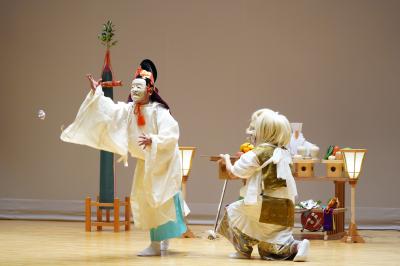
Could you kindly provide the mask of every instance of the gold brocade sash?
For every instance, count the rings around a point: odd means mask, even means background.
[[[260,217],[258,222],[271,224],[280,225],[287,227],[294,227],[294,206],[293,202],[289,199],[283,198],[277,198],[264,195],[262,197],[262,205]]]

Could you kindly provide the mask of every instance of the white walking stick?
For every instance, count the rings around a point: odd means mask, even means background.
[[[225,179],[223,188],[219,203],[217,215],[215,220],[214,229],[215,230],[209,230],[208,233],[208,239],[213,240],[217,238],[216,231],[218,224],[218,223],[220,212],[224,197],[227,184],[228,180],[229,179]]]

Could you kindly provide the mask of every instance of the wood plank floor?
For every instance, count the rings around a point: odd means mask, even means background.
[[[286,265],[295,263],[290,261],[274,262],[260,261],[256,249],[251,260],[234,260],[227,257],[233,250],[229,242],[222,238],[212,241],[206,239],[206,230],[211,229],[211,226],[190,226],[198,237],[194,239],[172,239],[168,254],[161,257],[152,257],[144,258],[136,256],[138,252],[148,245],[148,233],[134,229],[129,232],[114,233],[109,229],[102,232],[85,232],[83,222],[27,221],[0,220],[0,265],[138,265],[210,265]],[[365,230],[360,232],[366,241],[366,244],[346,244],[339,241],[324,241],[312,240],[308,265],[351,265],[376,266],[395,265],[400,266],[400,231],[375,231]]]

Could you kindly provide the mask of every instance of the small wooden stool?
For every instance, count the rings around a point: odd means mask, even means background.
[[[131,213],[130,197],[125,197],[125,201],[120,202],[119,198],[115,198],[113,203],[99,203],[99,197],[97,197],[97,201],[91,201],[91,197],[87,197],[85,201],[85,230],[90,233],[92,225],[97,227],[97,231],[101,231],[103,226],[114,226],[114,232],[120,232],[120,225],[125,225],[125,231],[130,231]],[[91,206],[96,206],[97,221],[91,221]],[[119,212],[120,214],[120,206],[125,206],[125,220],[120,222]],[[103,221],[103,209],[99,207],[109,207],[106,210],[106,221]],[[114,220],[110,221],[110,206],[114,211]]]

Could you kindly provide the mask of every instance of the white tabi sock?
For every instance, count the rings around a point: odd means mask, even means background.
[[[308,253],[310,245],[310,241],[306,239],[303,239],[297,246],[297,253],[293,260],[293,261],[298,262],[303,262],[307,260]]]
[[[233,253],[229,254],[229,258],[236,259],[250,259],[250,257],[248,257],[238,252]]]
[[[142,251],[138,253],[138,256],[160,256],[161,254],[160,246],[160,242],[158,241],[152,241],[149,247],[148,247]]]
[[[160,246],[160,250],[163,251],[167,251],[169,247],[169,239],[168,239],[161,241]]]

